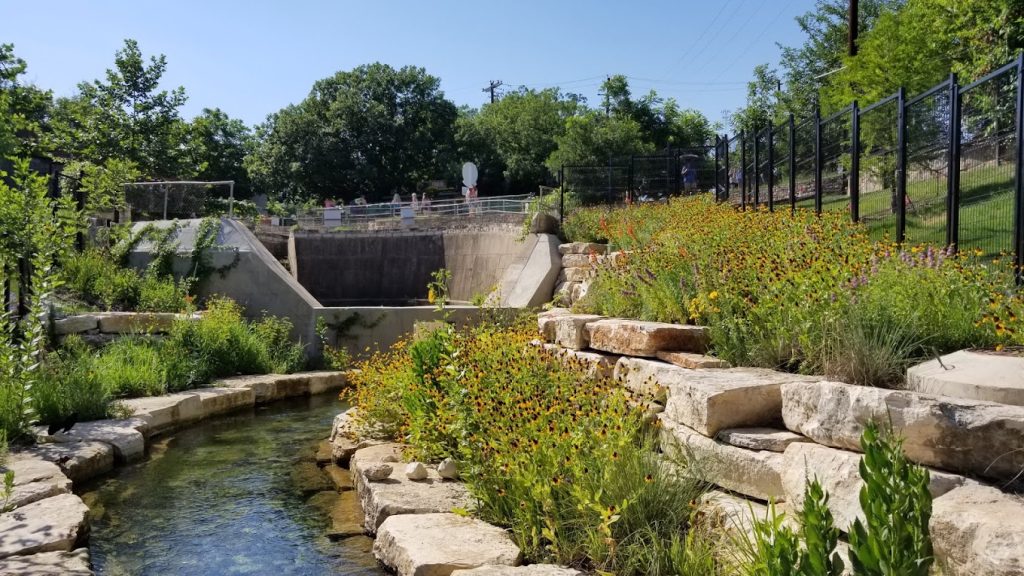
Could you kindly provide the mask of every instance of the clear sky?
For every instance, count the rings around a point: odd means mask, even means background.
[[[135,38],[146,56],[165,53],[168,63],[163,87],[185,86],[189,100],[182,113],[189,119],[205,107],[218,107],[250,124],[261,122],[267,114],[305,98],[315,80],[377,60],[395,66],[416,65],[441,78],[443,90],[456,104],[478,106],[488,100],[482,89],[491,80],[501,80],[508,86],[545,87],[555,85],[587,97],[592,106],[599,102],[599,84],[607,74],[627,74],[634,94],[646,93],[651,88],[717,120],[744,102],[745,85],[755,64],[778,61],[777,43],[796,44],[803,40],[793,18],[813,8],[814,0],[539,1],[531,0],[461,2],[420,0],[306,1],[237,1],[51,0],[43,4],[14,0],[0,0],[0,42],[15,43],[15,53],[29,63],[27,79],[62,96],[74,94],[77,82],[103,77],[124,38]]]

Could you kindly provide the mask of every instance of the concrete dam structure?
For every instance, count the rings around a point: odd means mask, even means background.
[[[345,346],[352,355],[364,354],[367,349],[385,349],[415,328],[416,323],[442,319],[433,305],[424,305],[433,272],[443,268],[451,271],[449,319],[459,324],[475,321],[480,309],[463,304],[478,296],[488,296],[488,305],[497,308],[529,308],[550,301],[561,265],[557,237],[550,234],[523,234],[520,226],[500,225],[472,229],[358,232],[330,232],[292,231],[288,239],[288,271],[244,224],[224,217],[215,244],[210,250],[211,264],[225,269],[210,276],[203,284],[200,296],[225,295],[240,303],[252,319],[267,314],[289,318],[293,324],[293,337],[307,343],[310,356],[320,355],[318,324],[324,327],[327,342]],[[191,257],[200,220],[177,221],[175,271],[185,275],[192,267]],[[150,241],[142,241],[131,252],[130,263],[141,268],[149,262],[156,247]],[[154,222],[159,227],[171,226],[172,222]]]

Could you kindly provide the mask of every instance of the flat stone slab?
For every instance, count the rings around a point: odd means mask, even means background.
[[[348,376],[346,371],[317,371],[315,372],[307,372],[301,373],[309,377],[308,390],[308,394],[313,395],[320,394],[328,391],[341,389],[348,386]]]
[[[941,363],[935,359],[913,366],[907,370],[907,389],[923,393],[1024,406],[1024,357],[965,350],[961,350],[941,357]]]
[[[7,575],[30,576],[92,576],[93,572],[90,567],[90,556],[87,548],[80,548],[75,550],[67,552],[62,551],[38,553],[25,556],[11,556],[0,560],[0,574]]]
[[[807,381],[809,377],[755,368],[713,369],[687,369],[657,361],[638,358],[621,357],[616,365],[614,375],[628,390],[665,404],[666,414],[674,421],[687,426],[709,437],[713,437],[721,430],[730,428],[770,426],[781,421],[781,383]]]
[[[77,315],[58,319],[53,322],[53,332],[57,336],[80,333],[98,329],[99,323],[98,318],[93,315]]]
[[[14,508],[18,508],[34,502],[60,494],[65,494],[71,492],[72,482],[55,463],[46,460],[36,455],[25,452],[17,452],[9,455],[6,465],[1,469],[5,472],[9,470],[15,472],[14,483],[14,489],[8,504]]]
[[[765,450],[783,453],[788,445],[797,442],[811,442],[811,440],[789,431],[772,428],[760,427],[756,428],[739,428],[723,430],[718,433],[717,439],[733,446],[754,450]]]
[[[252,407],[255,403],[255,392],[249,388],[211,387],[194,389],[191,392],[199,397],[202,413],[204,418],[226,413],[245,408]]]
[[[393,516],[384,521],[379,530],[373,548],[375,557],[399,576],[447,576],[458,569],[475,568],[486,565],[500,565],[515,566],[521,562],[521,552],[504,530],[481,521],[448,513],[436,513]]]
[[[558,249],[560,254],[564,255],[573,254],[586,254],[588,255],[592,253],[602,255],[606,253],[608,248],[607,244],[592,243],[584,242],[572,242],[559,245]]]
[[[86,520],[88,508],[79,497],[73,494],[62,494],[28,504],[11,512],[0,514],[0,558],[44,552],[72,550],[79,541],[83,540],[88,530]]]
[[[561,257],[561,264],[565,269],[574,268],[582,268],[591,269],[596,262],[596,255],[592,260],[591,255],[583,253],[584,254],[566,254]]]
[[[428,466],[428,479],[416,481],[408,479],[404,473],[404,465],[400,465],[402,446],[397,444],[390,443],[359,449],[350,459],[350,470],[353,483],[359,495],[365,517],[365,526],[370,533],[376,532],[387,518],[400,515],[450,512],[454,509],[469,510],[472,506],[472,500],[466,487],[461,482],[444,480],[438,474],[435,466]],[[381,463],[390,464],[393,469],[389,477],[383,481],[369,482],[362,474],[366,469]]]
[[[731,368],[732,366],[729,362],[715,357],[702,354],[683,352],[659,352],[655,355],[658,359],[683,368],[696,369]]]
[[[148,426],[144,418],[134,417],[127,419],[110,419],[76,423],[69,432],[56,435],[57,442],[62,442],[67,439],[102,442],[108,444],[113,448],[115,459],[119,462],[131,462],[139,460],[145,456],[145,438],[141,430],[146,430]]]
[[[112,446],[104,442],[90,441],[79,441],[77,442],[51,443],[41,444],[31,447],[27,452],[54,463],[59,466],[63,473],[74,482],[80,482],[108,472],[114,468],[114,450]]]
[[[203,414],[202,402],[198,394],[191,392],[185,392],[153,397],[136,398],[121,400],[122,404],[133,411],[133,414],[145,420],[148,426],[146,434],[150,435],[165,431],[202,418]]]
[[[100,332],[109,334],[164,333],[169,332],[175,321],[182,316],[173,313],[135,312],[108,312],[97,315]]]
[[[932,515],[929,527],[934,553],[942,567],[948,567],[951,574],[974,574],[990,576],[1016,576],[1024,574],[1024,499],[1004,493],[995,488],[971,483],[951,491],[933,501]]]
[[[517,566],[487,565],[471,569],[461,569],[453,571],[451,576],[584,576],[583,572],[575,569],[549,564],[534,564],[526,566]]]
[[[1024,407],[893,390],[856,386],[832,382],[819,382],[812,384],[786,384],[782,385],[783,417],[787,429],[802,434],[820,444],[856,451],[860,450],[860,439],[866,422],[872,419],[882,422],[890,422],[904,438],[904,451],[911,461],[959,473],[974,474],[999,481],[1016,480],[1024,466]]]
[[[589,345],[589,336],[586,328],[588,324],[601,320],[603,316],[588,314],[567,314],[554,317],[551,321],[553,325],[552,331],[553,337],[553,343],[564,348],[579,350],[586,349]]]
[[[729,490],[760,500],[785,500],[781,477],[785,463],[783,454],[765,451],[754,451],[736,447],[713,440],[668,418],[663,413],[659,418],[661,433],[661,445],[664,452],[671,456],[686,456],[693,470],[700,478]]]
[[[563,348],[555,344],[543,344],[544,349],[559,355],[566,362],[575,365],[585,371],[588,377],[612,377],[614,373],[614,367],[620,356]]]
[[[782,471],[782,483],[785,494],[785,500],[792,511],[802,508],[806,479],[816,477],[829,495],[828,506],[833,515],[836,527],[846,533],[856,518],[864,519],[859,499],[862,482],[859,472],[860,454],[810,443],[798,443],[789,445],[784,454],[784,465]],[[933,497],[938,497],[964,484],[967,480],[962,476],[931,470],[929,489]]]
[[[590,323],[588,327],[590,347],[596,350],[623,355],[647,357],[656,357],[658,352],[684,352],[703,353],[708,349],[709,339],[706,327],[620,319],[607,319]]]

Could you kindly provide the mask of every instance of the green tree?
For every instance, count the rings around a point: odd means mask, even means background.
[[[182,144],[187,134],[187,124],[179,117],[179,110],[187,99],[183,86],[170,91],[159,90],[160,80],[166,68],[166,58],[162,55],[145,60],[136,40],[126,39],[123,48],[115,53],[115,67],[107,70],[105,79],[78,84],[79,94],[68,99],[59,100],[54,112],[54,146],[57,150],[98,165],[113,157],[133,161],[146,177],[167,179],[188,176]]]
[[[451,170],[451,174],[460,174],[459,164],[468,161],[474,162],[478,168],[478,187],[484,191],[502,190],[507,192],[508,187],[505,178],[506,163],[498,151],[494,135],[486,129],[479,120],[480,110],[464,106],[459,109],[455,125],[455,156]]]
[[[557,173],[561,165],[602,165],[610,163],[620,163],[635,154],[648,154],[654,152],[654,145],[644,140],[641,126],[633,119],[614,116],[606,118],[602,112],[592,111],[569,118],[566,123],[565,132],[556,138],[557,148],[549,157],[546,164],[553,173]]]
[[[52,93],[21,82],[20,78],[25,73],[27,66],[24,60],[15,56],[13,44],[0,44],[0,158],[19,156],[24,157],[45,155],[46,151],[41,142],[42,135],[48,124],[48,118],[52,102]]]
[[[418,182],[449,174],[454,147],[454,130],[458,110],[440,91],[439,80],[421,68],[407,66],[397,70],[385,64],[376,63],[359,67],[316,82],[309,96],[301,103],[287,107],[269,117],[266,123],[257,128],[257,144],[245,163],[256,187],[277,197],[294,198],[341,198],[349,201],[362,193],[372,200],[385,200],[398,190],[413,190]]]
[[[556,138],[564,132],[566,119],[575,114],[579,105],[579,98],[572,95],[565,96],[556,87],[538,91],[521,88],[504,96],[496,102],[484,105],[474,118],[482,137],[491,139],[494,147],[504,164],[503,175],[512,191],[532,190],[547,180],[548,172],[544,162],[556,148]]]
[[[251,188],[247,171],[244,166],[244,160],[251,148],[253,136],[251,131],[242,120],[231,118],[219,108],[205,108],[189,125],[188,149],[191,163],[196,178],[208,181],[235,180],[234,193],[235,198],[247,198],[251,196]]]
[[[781,110],[778,105],[780,96],[780,81],[777,71],[766,64],[762,64],[755,67],[753,72],[754,77],[747,85],[747,102],[745,106],[731,115],[731,123],[735,132],[742,131],[748,135],[756,132],[779,120],[781,115]]]

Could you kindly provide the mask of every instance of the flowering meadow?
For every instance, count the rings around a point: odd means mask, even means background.
[[[852,383],[881,386],[900,386],[906,366],[914,361],[966,347],[1003,347],[1024,345],[1024,293],[1015,285],[1009,257],[995,259],[923,245],[903,246],[870,240],[865,229],[841,213],[742,211],[704,197],[690,197],[663,204],[645,204],[619,208],[590,208],[577,211],[564,222],[569,240],[608,242],[622,254],[602,260],[586,297],[576,305],[579,310],[613,316],[708,325],[714,353],[737,365],[759,366],[826,375]]]

